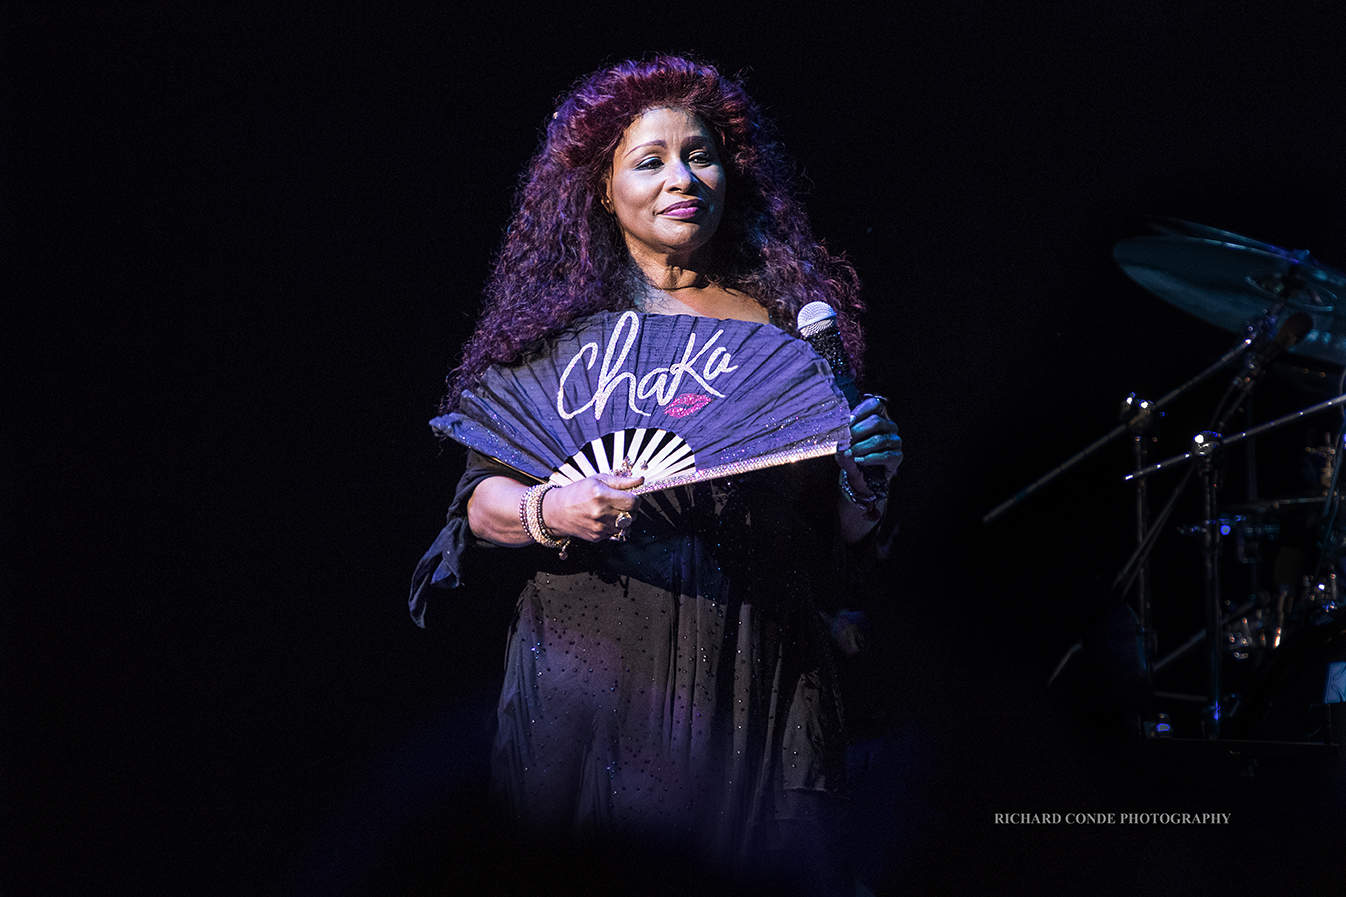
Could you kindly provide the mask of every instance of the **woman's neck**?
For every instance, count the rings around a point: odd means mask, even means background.
[[[651,314],[676,315],[680,314],[722,319],[733,319],[759,323],[769,323],[769,315],[765,308],[749,297],[741,293],[723,288],[706,280],[671,289],[662,288],[646,283],[634,301],[639,311]]]
[[[633,247],[631,260],[645,282],[656,289],[668,292],[675,292],[707,286],[710,282],[708,274],[709,262],[709,253],[703,249],[689,255],[655,255],[647,251],[639,252]]]

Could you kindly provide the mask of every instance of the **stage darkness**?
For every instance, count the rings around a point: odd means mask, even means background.
[[[1131,755],[1119,734],[1115,692],[1084,656],[1063,689],[1046,690],[1047,675],[1077,638],[1101,639],[1103,594],[1129,549],[1128,452],[1118,444],[989,527],[981,515],[1111,427],[1128,391],[1154,398],[1196,373],[1235,341],[1131,284],[1109,259],[1112,246],[1170,214],[1346,264],[1340,14],[1133,2],[989,12],[980,4],[940,3],[795,18],[778,9],[458,12],[428,4],[337,11],[316,7],[109,9],[58,3],[10,6],[3,19],[3,247],[7,383],[0,448],[4,752],[2,889],[9,893],[477,893],[535,885],[480,807],[484,757],[509,608],[437,602],[418,631],[404,609],[411,568],[437,531],[463,459],[429,434],[444,375],[469,330],[519,173],[558,94],[603,62],[655,50],[696,51],[737,72],[776,119],[799,168],[816,231],[852,259],[867,286],[870,389],[889,394],[908,449],[896,491],[903,527],[887,585],[869,599],[876,629],[870,654],[850,674],[867,741],[856,753],[856,862],[876,891],[976,893],[990,884],[1131,894],[1316,881],[1319,845],[1342,833],[1336,772],[1275,764],[1252,779],[1209,760]],[[1162,639],[1179,642],[1200,624],[1195,550],[1174,539],[1156,562]],[[995,813],[1224,812],[1228,827],[997,825]],[[1212,399],[1201,392],[1166,417],[1158,454],[1177,452]],[[1293,409],[1318,399],[1274,374],[1258,407]],[[1293,444],[1263,451],[1274,477],[1299,464]],[[1277,878],[1248,857],[1278,857]]]

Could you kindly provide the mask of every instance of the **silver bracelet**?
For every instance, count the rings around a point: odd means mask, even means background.
[[[543,483],[530,488],[525,492],[520,505],[520,519],[526,532],[533,541],[546,547],[559,549],[559,558],[567,559],[567,549],[570,542],[569,537],[559,538],[547,528],[543,520],[542,503],[547,492],[556,487],[549,483]]]
[[[860,498],[852,489],[846,469],[841,469],[840,474],[840,485],[844,495],[854,504],[864,510],[866,518],[872,520],[879,520],[882,516],[882,510],[880,506],[886,498],[886,494],[879,494],[871,492],[867,498]]]

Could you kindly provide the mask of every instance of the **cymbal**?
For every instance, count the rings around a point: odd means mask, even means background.
[[[1346,363],[1346,274],[1321,264],[1305,251],[1286,250],[1223,231],[1170,219],[1156,227],[1162,233],[1120,241],[1113,250],[1114,259],[1133,280],[1154,294],[1198,318],[1236,334],[1245,333],[1248,322],[1284,302],[1286,315],[1301,311],[1313,317],[1313,329],[1289,351],[1336,364]]]
[[[1204,225],[1173,218],[1158,218],[1149,225],[1158,233],[1172,236],[1191,237],[1244,246],[1274,253],[1284,253],[1285,251],[1273,245],[1260,242],[1244,236]]]

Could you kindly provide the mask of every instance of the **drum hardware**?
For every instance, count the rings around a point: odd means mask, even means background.
[[[1193,694],[1155,690],[1153,693],[1155,697],[1173,701],[1205,704],[1209,701],[1209,697],[1204,694]],[[1162,713],[1158,716],[1168,716]]]
[[[1138,434],[1155,430],[1163,412],[1159,411],[1156,403],[1139,397],[1136,393],[1132,392],[1123,399],[1118,414],[1118,419],[1127,432]]]
[[[1346,401],[1345,395],[1263,426],[1225,439],[1215,432],[1200,433],[1193,440],[1193,451],[1149,466],[1145,466],[1146,436],[1163,416],[1160,409],[1246,353],[1256,340],[1251,333],[1204,370],[1157,401],[1142,400],[1132,393],[1121,403],[1122,422],[1111,431],[986,514],[982,523],[989,523],[1054,479],[1101,449],[1123,433],[1131,432],[1135,443],[1136,470],[1126,475],[1125,480],[1136,484],[1136,527],[1137,547],[1113,582],[1114,592],[1125,594],[1135,587],[1147,675],[1152,675],[1160,666],[1150,661],[1157,652],[1147,578],[1147,561],[1179,498],[1199,465],[1190,466],[1153,524],[1149,523],[1147,494],[1141,486],[1149,475],[1199,456],[1209,463],[1221,447],[1314,412]],[[1077,643],[1062,657],[1048,681],[1049,686],[1079,648]],[[1216,528],[1203,526],[1202,533],[1209,533],[1213,544],[1206,548],[1205,555],[1214,558]],[[1208,480],[1206,492],[1213,509],[1214,478],[1212,467],[1204,477]],[[1212,560],[1207,575],[1213,579],[1217,571]],[[1214,520],[1209,507],[1205,516],[1206,521]]]
[[[1144,725],[1144,733],[1147,738],[1172,738],[1172,725],[1170,715],[1162,712],[1158,714],[1153,722],[1147,721]],[[1206,696],[1200,696],[1199,700],[1204,703]]]
[[[1144,467],[1148,458],[1148,445],[1154,440],[1162,414],[1154,403],[1140,398],[1133,392],[1128,395],[1119,409],[1118,418],[1131,435],[1134,466],[1138,470]],[[1152,676],[1150,662],[1157,649],[1157,638],[1153,624],[1152,592],[1147,565],[1139,571],[1136,583],[1134,601],[1139,630],[1137,634],[1141,649],[1141,657],[1146,678]],[[1134,537],[1137,544],[1143,543],[1147,536],[1150,517],[1147,481],[1140,481],[1133,489],[1133,505]]]
[[[1297,592],[1287,585],[1281,586],[1274,600],[1267,608],[1267,648],[1276,650],[1302,632],[1326,625],[1338,616],[1341,606],[1340,585],[1337,574],[1333,572],[1321,577],[1303,576]]]
[[[1346,282],[1346,276],[1314,263],[1307,252],[1290,253],[1232,235],[1178,222],[1179,232],[1169,231],[1167,236],[1120,243],[1113,255],[1132,278],[1167,300],[1229,330],[1252,308],[1238,305],[1249,300],[1259,307],[1273,302],[1276,316],[1286,308],[1293,310],[1296,329],[1287,340],[1275,339],[1288,349],[1332,361],[1344,360],[1342,340],[1331,335],[1343,329],[1336,325],[1336,300]],[[1250,616],[1238,614],[1234,625],[1225,630],[1224,649],[1233,659],[1246,661],[1267,645],[1269,625],[1271,648],[1278,648],[1285,635],[1288,589],[1279,590],[1274,614],[1264,607]],[[1256,460],[1249,440],[1249,512],[1260,518],[1263,512],[1301,504],[1308,506],[1319,504],[1335,489],[1335,479],[1325,470],[1331,463],[1332,451],[1320,454],[1324,461],[1318,484],[1324,494],[1267,502],[1256,501]],[[1230,438],[1216,437],[1216,446],[1207,446],[1199,438],[1182,460],[1197,459],[1204,467],[1211,451],[1341,403],[1342,396]],[[1210,701],[1207,736],[1218,739],[1220,718],[1220,653],[1212,642],[1210,656]],[[1218,631],[1218,575],[1209,552],[1203,552],[1206,562],[1208,640]],[[1238,405],[1235,396],[1240,378],[1236,377],[1214,417],[1217,424]],[[1208,533],[1217,532],[1208,500],[1203,523]],[[1243,378],[1250,383],[1261,373],[1250,363]],[[1141,478],[1171,462],[1161,462],[1150,469],[1127,476]],[[1151,264],[1161,255],[1167,258],[1167,271]],[[1223,536],[1231,533],[1225,521],[1218,532]],[[1250,262],[1269,267],[1248,271]],[[1305,314],[1313,324],[1303,334]],[[1336,588],[1323,583],[1321,593]],[[1202,641],[1196,636],[1189,644]]]
[[[1065,668],[1073,656],[1083,649],[1084,645],[1083,640],[1079,639],[1074,642],[1065,652],[1048,678],[1046,684],[1049,688]]]
[[[1287,250],[1225,232],[1185,222],[1170,221],[1158,228],[1159,234],[1128,239],[1117,244],[1112,255],[1124,272],[1145,289],[1183,310],[1227,331],[1241,333],[1246,322],[1274,306],[1308,314],[1312,319],[1312,329],[1288,351],[1335,364],[1346,362],[1346,275],[1316,261],[1307,250]]]
[[[1249,334],[1205,369],[1155,401],[1140,398],[1133,391],[1122,401],[1117,426],[985,514],[982,519],[984,525],[990,523],[1058,477],[1100,451],[1123,434],[1131,433],[1137,473],[1145,468],[1147,444],[1163,415],[1161,409],[1211,377],[1245,354],[1255,341]],[[1137,553],[1131,557],[1134,562],[1142,553],[1147,556],[1182,490],[1175,491],[1156,526],[1149,526],[1147,487],[1142,478],[1137,478],[1135,492]],[[1142,560],[1128,580],[1124,593],[1134,585],[1137,591],[1136,604],[1148,676],[1150,659],[1155,653],[1152,610],[1147,579],[1147,567]],[[1079,647],[1073,646],[1062,658],[1048,680],[1050,686]]]
[[[1124,590],[1129,588],[1135,577],[1138,564],[1157,542],[1156,533],[1165,522],[1180,492],[1197,469],[1201,471],[1203,487],[1202,557],[1207,615],[1208,673],[1210,691],[1213,699],[1206,715],[1206,733],[1208,738],[1218,738],[1221,714],[1220,695],[1222,652],[1218,637],[1222,629],[1218,555],[1220,530],[1215,513],[1215,484],[1213,460],[1217,452],[1224,447],[1272,430],[1308,416],[1346,403],[1345,394],[1235,434],[1224,436],[1210,431],[1197,434],[1193,439],[1191,451],[1159,462],[1141,470],[1125,475],[1124,481],[1141,479],[1189,460],[1197,462],[1187,469],[1147,540],[1133,556],[1115,582]]]
[[[1305,615],[1311,625],[1320,626],[1329,622],[1339,608],[1340,594],[1336,573],[1331,573],[1319,580],[1311,581],[1309,577],[1305,576]]]
[[[1278,591],[1273,619],[1271,646],[1274,651],[1281,646],[1285,628],[1285,618],[1290,591],[1285,587],[1281,587]]]
[[[1335,477],[1335,461],[1336,451],[1330,440],[1331,436],[1326,434],[1325,444],[1317,447],[1305,447],[1305,452],[1316,457],[1320,462],[1319,466],[1318,484],[1324,492],[1324,496],[1328,493]]]
[[[1298,509],[1311,510],[1313,506],[1322,505],[1326,498],[1326,494],[1313,494],[1304,496],[1294,496],[1276,499],[1269,499],[1226,506],[1226,510],[1235,513],[1267,512]]]
[[[1233,526],[1232,533],[1234,544],[1234,558],[1236,563],[1246,566],[1254,566],[1261,563],[1261,548],[1264,543],[1279,542],[1282,526],[1276,521],[1241,523]]]
[[[1346,713],[1346,705],[1336,701],[1341,696],[1331,694],[1330,674],[1334,658],[1346,657],[1346,620],[1336,616],[1319,625],[1310,625],[1289,637],[1281,648],[1270,653],[1268,661],[1258,669],[1237,709],[1229,730],[1236,737],[1246,737],[1260,730],[1292,741],[1336,745],[1343,727],[1341,716]]]
[[[1256,426],[1248,430],[1225,437],[1218,435],[1213,439],[1203,443],[1206,434],[1199,434],[1194,439],[1194,450],[1173,456],[1151,465],[1145,469],[1125,474],[1122,480],[1129,482],[1135,479],[1147,477],[1162,470],[1166,470],[1190,460],[1203,450],[1207,454],[1220,447],[1231,445],[1276,429],[1314,414],[1346,404],[1346,393]],[[1318,496],[1309,500],[1321,502],[1324,497]]]
[[[1265,609],[1260,608],[1237,619],[1226,629],[1224,647],[1228,655],[1236,661],[1247,661],[1257,652],[1266,649],[1266,616]]]
[[[1256,493],[1258,464],[1253,437],[1346,402],[1346,385],[1338,386],[1336,397],[1255,427],[1249,395],[1279,352],[1288,352],[1336,365],[1346,361],[1346,275],[1317,262],[1307,251],[1289,251],[1221,230],[1169,219],[1156,227],[1159,235],[1123,241],[1114,248],[1114,258],[1126,274],[1149,291],[1189,313],[1242,336],[1241,342],[1192,379],[1154,403],[1131,396],[1123,402],[1119,425],[987,513],[982,522],[989,523],[1123,434],[1135,439],[1135,467],[1124,479],[1135,487],[1136,548],[1113,581],[1114,593],[1135,598],[1145,646],[1145,665],[1150,676],[1205,641],[1208,649],[1208,694],[1184,699],[1206,704],[1205,737],[1218,741],[1225,711],[1242,709],[1238,696],[1223,695],[1221,665],[1224,660],[1255,669],[1286,642],[1295,643],[1295,626],[1336,619],[1335,583],[1324,576],[1346,552],[1332,525],[1335,508],[1324,501],[1335,491],[1335,443],[1325,451],[1310,449],[1322,462],[1315,494],[1263,499]],[[1148,579],[1148,559],[1168,524],[1179,496],[1199,473],[1202,485],[1201,521],[1177,529],[1185,535],[1201,537],[1206,625],[1173,653],[1156,661]],[[1317,579],[1296,589],[1292,584],[1266,592],[1226,614],[1221,596],[1220,553],[1223,539],[1233,540],[1236,561],[1246,567],[1255,592],[1260,582],[1261,545],[1283,539],[1281,520],[1263,518],[1268,513],[1316,512],[1325,516]],[[1208,432],[1196,435],[1187,453],[1147,465],[1145,456],[1155,423],[1167,404],[1241,357],[1243,363],[1213,411]],[[1216,501],[1224,447],[1240,443],[1247,453],[1245,504],[1221,509]],[[1151,524],[1145,487],[1150,475],[1190,461],[1175,489]],[[1301,525],[1295,523],[1296,538],[1280,549],[1279,568],[1300,549]],[[1241,406],[1246,417],[1245,431],[1225,437],[1227,422]],[[1056,667],[1054,678],[1079,648],[1077,642]],[[1329,565],[1328,540],[1334,545]]]
[[[1208,657],[1208,684],[1210,699],[1203,716],[1204,733],[1207,738],[1218,739],[1222,713],[1222,657],[1218,637],[1222,627],[1218,528],[1209,524],[1203,527],[1202,544],[1203,575],[1207,621]],[[1209,522],[1214,517],[1217,503],[1217,484],[1214,460],[1220,437],[1216,432],[1198,433],[1193,440],[1193,449],[1198,461],[1190,469],[1200,470],[1202,484],[1203,516]]]
[[[1247,516],[1240,514],[1221,515],[1212,521],[1205,521],[1177,526],[1175,530],[1179,535],[1188,536],[1200,535],[1206,526],[1214,526],[1222,537],[1241,538],[1248,542],[1263,541],[1275,541],[1279,538],[1281,527],[1278,522],[1271,521],[1259,523],[1251,522]]]
[[[1153,664],[1156,672],[1172,663],[1206,641],[1208,634],[1207,630],[1203,628],[1196,632],[1179,646]],[[1221,622],[1222,627],[1244,617],[1254,610],[1261,598],[1251,598],[1228,614],[1223,616]],[[1155,693],[1156,697],[1160,695],[1159,691]]]
[[[1261,649],[1280,649],[1289,636],[1294,636],[1293,622],[1301,620],[1311,629],[1318,629],[1335,619],[1341,599],[1336,573],[1320,576],[1304,576],[1297,608],[1289,605],[1289,589],[1281,589],[1276,597],[1275,610],[1262,609],[1247,617],[1252,602],[1237,610],[1231,616],[1238,622],[1225,631],[1224,654],[1240,662],[1259,656]],[[1207,441],[1204,434],[1194,442],[1194,449],[1186,456],[1203,462],[1223,444],[1228,445],[1346,402],[1343,395],[1231,436]],[[1252,503],[1251,509],[1255,514],[1269,508],[1321,505],[1329,499],[1335,487],[1335,478],[1325,474],[1319,477],[1319,486],[1328,493]],[[1333,566],[1342,550],[1342,540],[1335,531],[1329,531],[1320,545],[1320,568]],[[1225,517],[1207,517],[1202,527],[1223,535],[1238,531],[1241,523]],[[1174,653],[1154,665],[1157,671],[1210,636],[1199,632]],[[1219,738],[1219,705],[1213,702],[1207,713],[1207,737]],[[1210,671],[1211,682],[1219,683],[1218,652],[1213,650]],[[1171,458],[1137,474],[1128,474],[1128,478],[1145,476],[1148,472],[1170,466]],[[1320,457],[1334,457],[1335,450],[1311,450]],[[1242,704],[1234,697],[1233,711],[1238,711]],[[1207,610],[1212,599],[1207,592]],[[1270,535],[1266,530],[1255,535]]]
[[[1201,536],[1208,525],[1214,525],[1220,541],[1229,540],[1234,546],[1233,556],[1234,562],[1239,565],[1252,567],[1262,563],[1261,551],[1264,544],[1280,541],[1282,528],[1280,522],[1272,520],[1259,522],[1241,514],[1225,514],[1210,522],[1204,521],[1180,525],[1174,528],[1176,535],[1187,538]],[[1251,580],[1256,582],[1256,575]]]
[[[1308,251],[1290,251],[1216,229],[1168,218],[1157,227],[1159,234],[1120,242],[1114,249],[1114,259],[1133,280],[1170,303],[1226,330],[1244,333],[1248,348],[1242,374],[1234,377],[1212,416],[1212,435],[1199,434],[1182,460],[1198,459],[1198,464],[1189,467],[1147,538],[1127,562],[1114,584],[1125,591],[1136,580],[1172,507],[1198,467],[1202,469],[1204,492],[1203,552],[1212,697],[1211,734],[1218,738],[1220,653],[1216,641],[1220,626],[1217,545],[1220,532],[1214,523],[1214,476],[1211,458],[1216,449],[1256,433],[1223,439],[1217,434],[1278,353],[1287,350],[1334,362],[1346,360],[1346,339],[1336,336],[1339,299],[1346,298],[1346,276],[1313,260]],[[1255,496],[1255,458],[1249,445],[1249,492]],[[1126,476],[1141,479],[1171,463],[1162,462]]]
[[[1133,425],[1143,413],[1147,422],[1157,421],[1163,408],[1196,386],[1204,382],[1243,355],[1253,343],[1253,337],[1246,336],[1205,369],[1157,400],[1150,401],[1135,399],[1133,393],[1122,403],[1123,413],[1134,407],[1136,413],[1072,456],[998,505],[982,517],[983,524],[989,524],[1063,474],[1103,449],[1125,433],[1133,431]]]
[[[1193,450],[1183,456],[1183,460],[1198,458],[1202,463],[1189,466],[1153,525],[1147,527],[1147,533],[1116,577],[1113,582],[1113,591],[1124,594],[1129,591],[1142,570],[1173,510],[1178,499],[1198,469],[1209,468],[1216,449],[1222,441],[1216,433],[1199,433],[1193,439]],[[1129,482],[1142,479],[1153,473],[1173,465],[1167,461],[1143,468],[1126,475],[1125,480]],[[1203,513],[1203,519],[1208,523],[1214,520],[1213,499],[1207,501]],[[1212,525],[1203,525],[1202,532],[1213,539],[1216,531]],[[1213,477],[1207,477],[1210,481],[1206,490],[1208,499],[1214,487]]]

